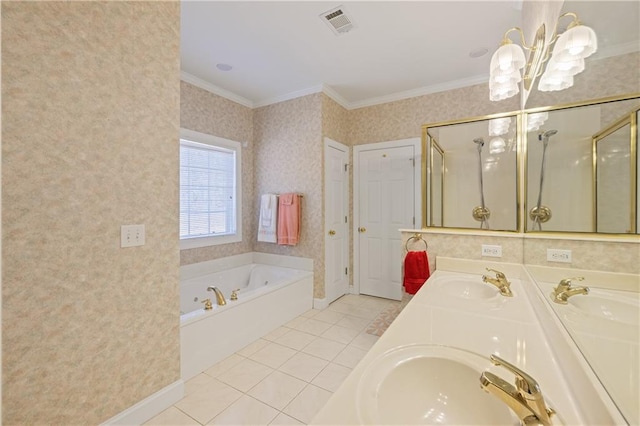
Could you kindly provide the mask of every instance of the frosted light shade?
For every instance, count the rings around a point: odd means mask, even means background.
[[[490,72],[492,76],[503,75],[510,75],[524,67],[526,60],[522,48],[518,45],[512,43],[501,45],[492,56],[490,67]]]
[[[501,84],[508,83],[518,83],[522,80],[522,76],[520,71],[515,71],[510,74],[495,74],[491,76],[491,81],[495,83]]]
[[[511,117],[506,117],[502,118],[490,119],[488,129],[489,136],[499,136],[508,133],[511,122]]]
[[[584,59],[580,58],[576,60],[572,61],[560,62],[551,57],[548,63],[546,68],[547,72],[560,72],[569,74],[574,76],[580,72],[584,71],[585,67],[585,63]]]
[[[578,59],[584,59],[597,51],[597,38],[595,32],[589,27],[583,25],[579,25],[565,31],[556,41],[552,56],[556,61],[561,62],[574,61]]]
[[[538,90],[547,92],[552,91],[556,91],[563,90],[572,86],[573,86],[573,76],[569,74],[555,71],[557,72],[545,72],[540,79],[538,86]]]
[[[548,118],[548,112],[541,112],[539,113],[527,114],[527,131],[529,132],[538,130],[546,121]]]
[[[514,83],[506,83],[502,84],[494,83],[492,84],[490,81],[490,101],[498,101],[506,99],[511,97],[519,93],[519,88],[518,84]]]

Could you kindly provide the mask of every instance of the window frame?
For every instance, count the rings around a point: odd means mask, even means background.
[[[235,151],[235,209],[236,233],[232,234],[198,236],[183,238],[179,236],[180,246],[180,250],[241,242],[242,237],[242,154],[241,143],[231,140],[186,129],[180,128],[180,135],[179,146],[182,146],[182,140],[198,144],[209,145],[213,147]],[[178,207],[179,220],[180,222],[180,210]]]

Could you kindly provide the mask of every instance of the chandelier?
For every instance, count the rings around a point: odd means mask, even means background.
[[[489,84],[491,101],[498,101],[509,98],[519,93],[521,81],[526,91],[530,91],[537,77],[541,77],[538,83],[538,91],[553,91],[566,89],[573,85],[573,77],[584,70],[585,66],[584,59],[594,53],[597,49],[597,40],[595,32],[590,28],[582,24],[575,13],[568,12],[563,14],[558,18],[555,32],[548,43],[545,38],[545,24],[540,25],[536,33],[533,41],[529,46],[525,41],[523,31],[517,27],[507,30],[499,47],[492,57],[490,67],[490,80]],[[559,35],[557,29],[560,19],[566,17],[573,17],[572,21],[564,32]],[[519,32],[522,46],[513,43],[507,36],[514,31]],[[529,59],[525,59],[523,48],[529,52]],[[551,45],[554,49],[551,54]]]

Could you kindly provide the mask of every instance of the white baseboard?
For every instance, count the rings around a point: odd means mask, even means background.
[[[140,425],[151,419],[183,398],[184,394],[184,380],[179,380],[142,400],[101,424],[101,426],[114,425]]]
[[[317,310],[322,310],[328,307],[330,305],[329,304],[326,298],[318,299],[319,298],[314,298],[313,301],[313,308]]]

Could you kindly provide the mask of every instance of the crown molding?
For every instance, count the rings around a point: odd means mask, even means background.
[[[351,108],[350,104],[347,100],[337,93],[334,89],[327,85],[323,85],[323,93],[333,100],[345,109],[350,110]]]
[[[245,98],[227,90],[219,87],[181,70],[180,77],[181,75],[181,80],[217,95],[252,109],[256,107],[253,102]]]
[[[257,108],[285,101],[294,99],[312,94],[318,93],[323,91],[323,85],[318,85],[285,94],[271,98],[264,99],[260,101],[254,103],[254,108]]]
[[[379,97],[372,98],[365,100],[351,103],[347,109],[354,109],[372,106],[411,98],[450,90],[457,89],[483,83],[487,83],[490,75],[486,74],[439,84],[424,87],[396,93]]]

